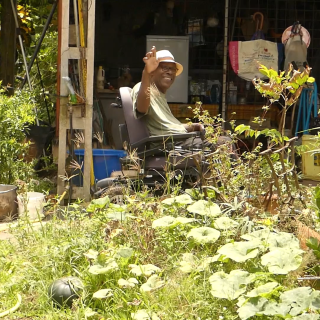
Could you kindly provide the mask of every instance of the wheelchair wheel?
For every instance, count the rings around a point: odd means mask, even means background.
[[[122,205],[124,204],[125,196],[126,195],[128,195],[128,190],[122,186],[116,186],[108,188],[104,193],[103,196],[108,196],[110,200],[110,202],[114,204]],[[131,189],[129,193],[131,196],[133,193],[133,191]]]

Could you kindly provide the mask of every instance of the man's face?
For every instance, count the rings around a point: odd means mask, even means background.
[[[177,68],[175,63],[165,62],[160,62],[160,63],[157,69],[153,72],[152,77],[153,82],[154,82],[158,89],[159,90],[163,93],[165,93],[170,87],[173,83],[176,77]]]

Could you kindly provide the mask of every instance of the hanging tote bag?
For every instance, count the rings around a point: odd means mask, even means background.
[[[229,56],[231,65],[234,72],[240,77],[246,80],[251,81],[254,77],[265,78],[259,71],[258,67],[258,62],[262,64],[268,68],[272,68],[277,71],[279,67],[279,57],[283,51],[282,47],[283,45],[261,39],[257,40],[240,42],[242,41],[233,41],[229,42]]]

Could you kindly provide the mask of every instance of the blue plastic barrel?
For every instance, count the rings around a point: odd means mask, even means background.
[[[94,175],[96,180],[100,180],[109,177],[113,171],[117,171],[121,170],[120,158],[124,157],[128,154],[123,150],[105,149],[92,149],[93,157],[93,161]],[[83,149],[76,149],[74,151],[77,161],[80,165],[84,162],[84,158],[85,150]]]

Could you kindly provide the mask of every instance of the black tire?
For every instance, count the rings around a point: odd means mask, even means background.
[[[132,195],[134,191],[130,190],[128,191],[127,189],[122,186],[115,186],[107,189],[103,194],[103,196],[108,196],[110,200],[111,203],[120,205],[124,204],[125,196],[129,194]]]

